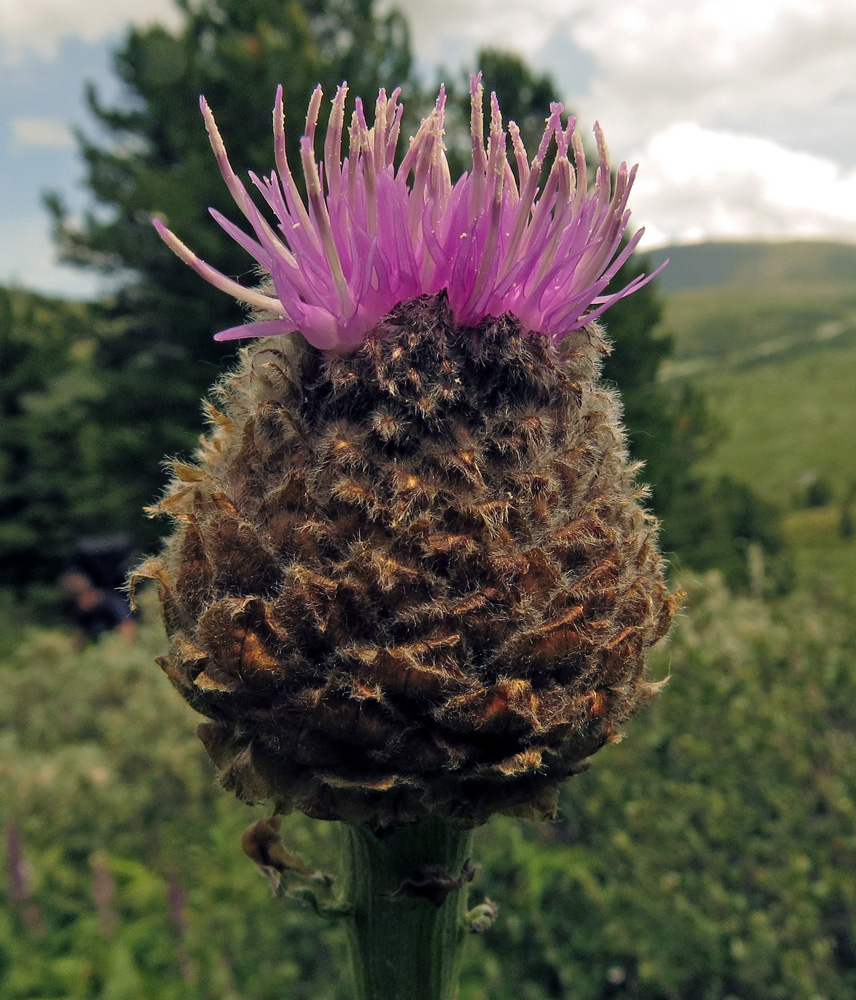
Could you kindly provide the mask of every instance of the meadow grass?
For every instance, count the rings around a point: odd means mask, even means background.
[[[831,345],[802,356],[783,358],[727,371],[712,371],[698,379],[716,412],[728,429],[727,437],[708,461],[709,470],[749,479],[761,495],[783,506],[791,506],[814,476],[829,480],[835,495],[840,497],[856,477],[856,339],[851,343]]]
[[[666,380],[689,379],[707,394],[712,410],[725,429],[724,439],[703,464],[703,471],[713,475],[725,474],[750,484],[761,497],[776,504],[786,515],[782,526],[798,572],[812,578],[827,577],[851,591],[856,577],[856,543],[840,537],[839,527],[843,500],[856,481],[856,281],[850,284],[820,284],[716,289],[704,288],[675,291],[666,297],[663,327],[674,336],[675,352],[664,373]],[[804,510],[807,486],[819,478],[831,486],[832,502],[818,509]]]

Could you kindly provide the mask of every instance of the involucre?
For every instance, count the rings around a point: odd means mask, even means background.
[[[224,335],[266,336],[242,351],[239,366],[216,387],[209,432],[194,464],[173,463],[174,479],[155,511],[173,516],[177,526],[162,555],[147,562],[136,575],[158,580],[170,648],[161,665],[190,704],[208,718],[199,733],[226,786],[246,801],[273,800],[276,809],[378,827],[399,826],[433,815],[472,826],[498,811],[543,818],[553,814],[557,785],[618,734],[618,728],[658,687],[644,679],[645,651],[666,633],[679,601],[666,590],[653,522],[628,457],[616,396],[599,381],[599,364],[608,347],[594,317],[637,286],[605,294],[606,285],[639,238],[621,247],[632,175],[622,164],[613,188],[600,132],[598,178],[589,192],[581,143],[554,105],[538,154],[529,162],[512,123],[514,175],[495,99],[487,149],[482,136],[481,88],[473,84],[473,170],[452,185],[442,149],[443,94],[396,171],[393,161],[401,106],[381,93],[371,130],[359,104],[352,123],[350,157],[340,161],[344,89],[335,99],[325,149],[324,189],[313,151],[320,92],[314,98],[302,151],[309,206],[300,201],[285,158],[279,99],[275,119],[278,175],[255,181],[278,220],[278,235],[233,173],[206,105],[206,120],[225,178],[256,235],[219,220],[257,259],[269,276],[260,289],[249,290],[212,271],[160,224],[168,244],[204,276],[254,305],[259,319]],[[539,192],[542,163],[555,139],[556,159]]]

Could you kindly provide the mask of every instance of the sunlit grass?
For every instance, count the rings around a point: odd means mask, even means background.
[[[725,438],[701,466],[710,475],[724,474],[750,484],[761,497],[778,505],[787,515],[783,526],[797,572],[815,579],[826,577],[850,589],[856,576],[856,545],[841,539],[838,531],[843,499],[856,481],[856,283],[851,283],[690,289],[669,293],[663,326],[675,336],[675,355],[664,371],[667,379],[688,379],[706,392],[712,410],[725,429]],[[803,510],[807,486],[819,478],[831,486],[832,500],[827,509]]]

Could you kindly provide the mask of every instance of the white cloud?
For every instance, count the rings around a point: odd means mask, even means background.
[[[423,61],[454,66],[481,46],[496,45],[515,50],[562,81],[591,74],[574,72],[581,50],[597,69],[590,84],[563,96],[589,122],[598,117],[616,149],[625,150],[677,120],[693,120],[712,128],[732,128],[781,139],[789,126],[799,142],[800,119],[806,120],[807,141],[828,149],[842,147],[827,136],[841,124],[840,107],[856,105],[856,4],[848,0],[538,0],[436,0],[398,0],[411,23],[415,50]],[[850,121],[850,141],[856,161],[856,121]],[[556,40],[569,39],[564,61]]]
[[[582,4],[583,0],[530,0],[524,5],[517,0],[432,0],[431,4],[420,0],[389,0],[386,6],[395,6],[405,14],[411,26],[414,49],[419,58],[428,63],[441,64],[454,68],[460,59],[470,59],[477,48],[493,46],[513,50],[530,57],[548,43],[551,35],[566,16]]]
[[[799,118],[823,112],[823,107],[856,88],[856,7],[851,0],[683,0],[643,0],[631,6],[624,0],[603,0],[580,11],[573,23],[573,40],[597,61],[598,75],[588,93],[578,95],[577,103],[587,116],[596,115],[621,144],[631,144],[677,120],[693,120],[712,127],[749,126],[763,134],[765,116],[790,112],[795,136],[799,136]]]
[[[640,171],[633,194],[634,222],[647,225],[644,246],[718,238],[752,236],[778,238],[831,236],[856,241],[856,170],[846,171],[832,160],[784,148],[771,140],[704,128],[695,123],[675,123],[652,138],[638,156]]]
[[[16,152],[28,148],[67,148],[75,146],[75,139],[69,127],[63,122],[48,118],[24,116],[13,118],[10,124],[11,138],[11,149]]]
[[[65,37],[75,37],[92,42],[122,29],[129,23],[145,23],[157,20],[175,23],[178,17],[173,0],[73,0],[0,0],[0,62],[17,63],[34,54],[48,58],[55,58],[61,40]]]

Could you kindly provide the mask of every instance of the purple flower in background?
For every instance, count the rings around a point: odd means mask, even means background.
[[[154,223],[167,245],[208,281],[268,317],[217,333],[218,340],[281,335],[298,329],[318,349],[353,350],[396,304],[445,290],[458,326],[476,326],[482,319],[512,313],[526,329],[557,338],[583,326],[655,276],[639,276],[618,292],[604,294],[606,287],[636,247],[644,229],[620,246],[630,217],[626,205],[636,170],[621,163],[613,185],[602,131],[594,125],[599,160],[594,187],[589,191],[585,155],[573,118],[562,126],[562,105],[553,103],[537,153],[530,161],[515,123],[504,129],[496,96],[492,93],[490,133],[485,144],[480,75],[471,84],[472,169],[452,184],[443,143],[446,94],[442,88],[432,113],[424,119],[398,168],[393,165],[403,110],[397,88],[389,98],[381,89],[370,128],[359,97],[350,125],[348,156],[341,159],[347,86],[339,86],[328,123],[322,164],[315,160],[315,134],[322,98],[320,86],[313,93],[300,148],[308,205],[301,198],[286,156],[282,90],[278,88],[274,112],[275,170],[267,177],[249,176],[277,221],[275,228],[267,221],[233,170],[210,109],[202,97],[201,108],[219,166],[232,195],[254,231],[252,237],[212,208],[215,221],[254,257],[271,279],[258,289],[246,288],[202,261],[159,221]],[[543,187],[539,189],[542,168],[553,141],[557,150]],[[509,135],[518,176],[505,154]]]

